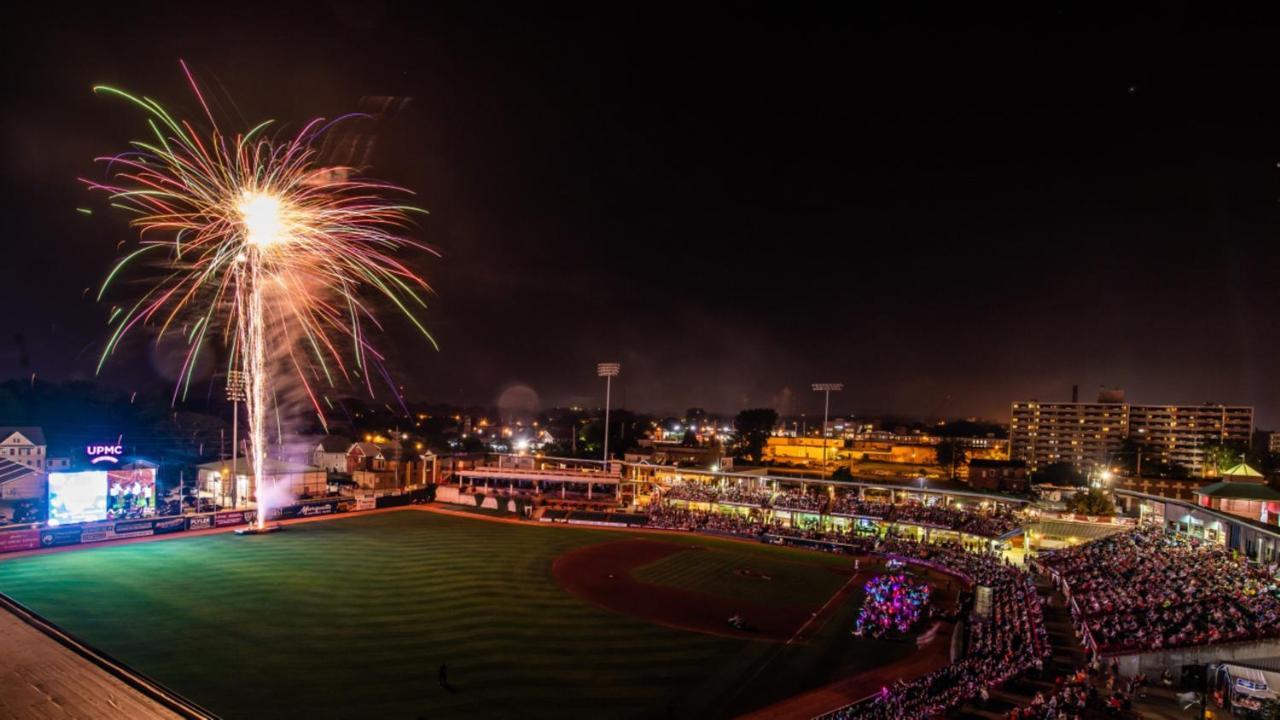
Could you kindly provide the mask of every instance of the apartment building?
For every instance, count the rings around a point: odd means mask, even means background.
[[[1147,405],[1107,402],[1085,403],[1074,402],[1048,403],[1029,401],[1012,403],[1010,430],[1010,454],[1012,458],[1025,460],[1032,471],[1054,463],[1068,462],[1082,472],[1111,462],[1121,451],[1126,438],[1142,446],[1145,459],[1187,467],[1194,474],[1205,474],[1208,447],[1225,443],[1249,444],[1253,429],[1253,411],[1251,407],[1207,404],[1195,406]]]
[[[1031,471],[1060,462],[1069,463],[1082,471],[1106,462],[1107,457],[1120,451],[1128,430],[1128,408],[1125,404],[1102,403],[1045,403],[1031,401],[1013,403],[1010,426],[1010,458],[1025,461]]]

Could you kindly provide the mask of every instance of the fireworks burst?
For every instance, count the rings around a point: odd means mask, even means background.
[[[125,254],[110,271],[97,296],[100,301],[113,281],[127,271],[142,270],[147,289],[133,305],[113,309],[110,322],[114,329],[98,363],[99,370],[130,330],[140,325],[158,324],[158,342],[166,333],[181,332],[189,345],[174,395],[187,392],[201,348],[218,339],[230,350],[230,369],[246,373],[250,465],[259,491],[258,524],[265,522],[267,508],[262,507],[267,412],[273,397],[273,381],[287,368],[298,378],[319,418],[325,420],[318,396],[340,381],[359,377],[373,393],[371,367],[386,376],[381,356],[368,340],[368,328],[382,329],[369,300],[377,296],[391,302],[434,345],[434,340],[415,314],[424,308],[428,284],[395,256],[407,249],[431,249],[406,237],[411,215],[423,211],[392,199],[410,194],[404,188],[359,177],[357,168],[327,165],[320,155],[321,142],[335,125],[358,115],[313,120],[284,140],[267,137],[268,120],[241,134],[224,135],[189,70],[181,65],[208,121],[203,130],[185,120],[178,121],[153,100],[101,85],[93,90],[130,101],[145,111],[151,139],[132,142],[130,151],[98,159],[107,165],[107,180],[83,182],[110,195],[112,205],[133,214],[131,225],[139,230],[140,246]]]

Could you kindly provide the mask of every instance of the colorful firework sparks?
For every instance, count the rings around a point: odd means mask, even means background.
[[[357,376],[373,391],[371,367],[389,381],[379,352],[369,343],[368,328],[383,329],[371,304],[373,297],[388,300],[433,344],[433,338],[415,314],[425,308],[426,282],[396,257],[402,250],[430,248],[406,237],[412,215],[423,211],[392,199],[410,194],[401,187],[359,177],[357,168],[324,164],[319,144],[336,124],[360,115],[312,120],[293,136],[275,140],[266,136],[271,120],[231,137],[223,133],[185,62],[181,66],[209,124],[203,129],[172,116],[153,100],[101,85],[94,92],[121,97],[145,110],[151,139],[131,142],[132,150],[99,160],[106,163],[108,180],[83,182],[110,195],[111,204],[133,214],[131,225],[139,229],[140,246],[129,250],[109,272],[97,296],[100,301],[116,278],[147,267],[146,289],[133,305],[114,309],[109,322],[114,328],[98,363],[99,370],[130,330],[140,325],[157,324],[159,339],[171,332],[182,332],[189,346],[174,395],[187,392],[202,347],[218,338],[230,351],[230,368],[246,374],[250,459],[255,479],[261,479],[266,447],[266,418],[276,365],[291,368],[323,423],[318,391]],[[265,521],[265,508],[259,507],[259,523]]]

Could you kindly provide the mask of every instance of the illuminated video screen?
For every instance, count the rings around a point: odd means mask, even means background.
[[[107,509],[108,471],[83,471],[66,473],[52,472],[48,474],[49,502],[49,519],[59,524],[86,522],[102,520],[107,518]]]
[[[154,468],[139,468],[107,471],[107,514],[112,519],[124,519],[145,517],[153,514],[155,507],[156,480]]]

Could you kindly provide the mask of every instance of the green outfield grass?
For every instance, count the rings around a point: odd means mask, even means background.
[[[903,655],[909,646],[856,640],[848,636],[859,598],[843,604],[806,644],[787,646],[672,630],[590,606],[560,588],[551,575],[551,562],[564,551],[626,535],[596,530],[520,526],[408,511],[296,525],[277,535],[249,538],[224,534],[92,548],[0,561],[0,589],[78,636],[225,717],[393,717],[721,717],[748,710]],[[824,568],[840,558],[802,551],[683,536],[708,551],[683,553],[637,571],[639,579],[720,594],[753,593],[759,601],[820,605],[846,579]],[[746,580],[732,572],[744,566],[773,576],[775,581]],[[436,679],[442,662],[457,693],[446,692]]]

